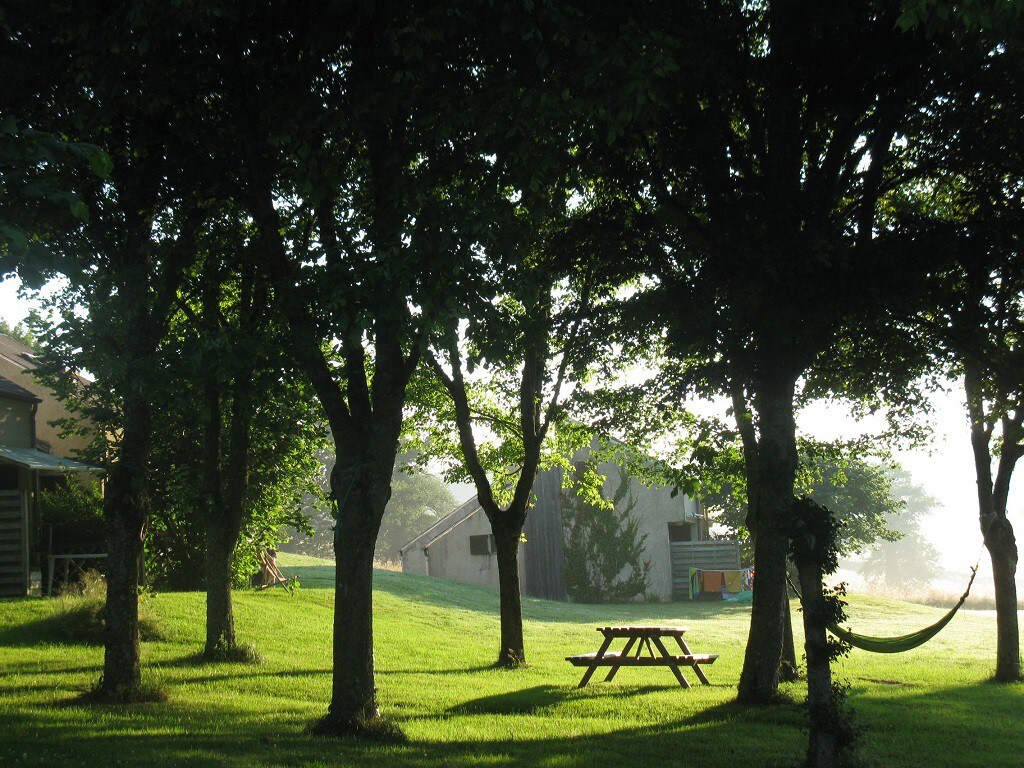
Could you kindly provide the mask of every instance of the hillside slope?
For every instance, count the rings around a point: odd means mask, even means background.
[[[746,711],[731,704],[742,660],[750,607],[719,604],[570,605],[534,600],[525,603],[528,668],[512,671],[492,669],[498,633],[496,593],[437,580],[379,571],[376,577],[376,643],[381,706],[408,733],[410,746],[384,747],[323,740],[306,735],[305,727],[325,710],[329,684],[333,567],[314,558],[282,557],[285,570],[300,577],[302,588],[292,596],[281,590],[236,593],[239,634],[266,653],[263,665],[205,664],[195,659],[203,639],[203,595],[196,593],[159,594],[151,599],[164,629],[164,640],[143,644],[147,678],[160,680],[170,692],[170,702],[130,708],[83,706],[75,698],[100,675],[102,648],[59,642],[49,621],[55,604],[39,600],[0,600],[0,765],[93,766],[366,765],[381,759],[391,766],[535,765],[552,766],[791,766],[799,763],[805,744],[804,713],[798,704]],[[936,640],[913,652],[885,658],[855,651],[838,666],[839,676],[851,685],[851,702],[867,730],[859,753],[870,766],[985,766],[1018,764],[1020,743],[1019,723],[1024,687],[987,684],[995,618],[963,611]],[[713,686],[680,690],[666,669],[623,669],[612,683],[575,689],[580,672],[563,661],[565,655],[597,649],[596,625],[642,622],[686,624],[693,650],[722,655],[709,672]],[[929,624],[942,610],[870,598],[853,598],[849,611],[854,628],[873,635],[896,634]],[[794,700],[803,696],[800,683],[786,688]]]

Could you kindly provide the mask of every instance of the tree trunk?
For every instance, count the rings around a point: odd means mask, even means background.
[[[116,699],[130,699],[141,683],[141,652],[138,621],[139,576],[142,564],[144,535],[148,514],[146,463],[148,459],[151,424],[148,404],[135,399],[127,401],[120,456],[110,474],[104,506],[104,515],[108,541],[104,669],[99,690],[105,697]]]
[[[989,528],[986,543],[992,563],[995,593],[997,628],[997,654],[995,680],[1001,682],[1012,682],[1021,680],[1021,670],[1017,594],[1015,579],[1018,560],[1018,554],[1012,525],[1004,518],[997,518]]]
[[[319,731],[336,735],[365,735],[380,715],[376,692],[373,641],[372,589],[374,552],[383,504],[377,510],[366,471],[355,467],[341,473],[336,469],[332,476],[332,489],[338,504],[338,510],[334,541],[336,560],[333,642],[333,664],[331,698],[327,716],[319,724]]]
[[[827,631],[828,613],[822,589],[823,577],[821,566],[809,563],[797,563],[803,601],[803,618],[807,667],[808,704],[810,720],[810,730],[807,757],[807,765],[811,768],[831,768],[838,765],[841,742],[841,724],[837,705],[833,691],[830,663],[829,644]]]
[[[209,657],[216,657],[237,647],[232,599],[232,557],[237,537],[228,536],[222,527],[211,521],[207,525],[206,546],[206,638],[204,654]]]
[[[498,570],[500,599],[500,642],[497,666],[515,666],[526,662],[523,627],[521,586],[519,568],[519,554],[522,526],[510,525],[492,520],[492,529],[495,539]]]
[[[221,476],[222,406],[220,376],[220,365],[210,354],[203,354],[203,377],[204,415],[202,475],[205,528],[206,639],[204,652],[209,658],[233,649],[236,642],[231,601],[231,551],[233,544],[225,541]],[[203,295],[203,328],[211,338],[218,332],[217,321],[219,298],[219,281],[208,276]]]
[[[232,407],[228,459],[222,493],[219,472],[217,478],[216,506],[210,510],[207,523],[206,575],[207,599],[207,632],[205,652],[209,657],[237,648],[231,591],[232,583],[232,557],[242,528],[248,488],[249,451],[251,440],[252,408],[252,371],[247,369],[240,374],[233,387]]]
[[[792,682],[798,680],[800,676],[797,661],[789,594],[787,589],[785,596],[783,607],[784,612],[783,623],[784,632],[782,658],[780,666],[780,679],[785,682]]]
[[[993,479],[991,446],[992,426],[985,412],[983,376],[975,361],[969,358],[964,361],[965,374],[964,381],[971,432],[971,441],[975,464],[980,527],[993,567],[997,622],[997,654],[995,680],[1002,682],[1017,681],[1021,676],[1017,596],[1015,578],[1018,555],[1012,526],[1006,517],[1006,505],[1011,478],[1018,453],[1014,423],[1007,419],[1003,420],[1004,444],[996,478]]]
[[[794,408],[795,379],[784,379],[764,382],[757,392],[759,435],[757,455],[757,504],[751,530],[755,541],[754,564],[755,574],[750,628],[738,693],[738,701],[748,704],[762,704],[777,700],[780,664],[782,657],[786,592],[785,578],[788,541],[786,522],[790,516],[797,463]]]

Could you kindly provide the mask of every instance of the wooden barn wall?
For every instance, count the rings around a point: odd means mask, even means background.
[[[529,512],[524,529],[526,543],[523,548],[524,569],[523,580],[523,591],[529,596],[552,600],[567,601],[563,567],[564,562],[563,541],[564,536],[561,512],[560,488],[561,484],[561,470],[551,470],[538,475],[534,487],[536,502]]]

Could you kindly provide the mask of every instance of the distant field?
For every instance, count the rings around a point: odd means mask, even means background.
[[[59,641],[47,621],[54,604],[39,599],[0,599],[0,766],[410,766],[571,766],[579,768],[681,766],[697,768],[798,765],[805,746],[804,713],[799,703],[747,711],[732,704],[747,630],[749,607],[720,604],[665,604],[585,606],[526,600],[528,669],[492,670],[498,631],[496,592],[383,571],[376,576],[376,642],[381,705],[411,738],[409,746],[383,747],[309,737],[304,728],[326,710],[329,681],[333,566],[316,558],[283,555],[282,566],[303,584],[294,596],[279,590],[235,594],[239,633],[267,655],[263,666],[203,664],[194,658],[202,642],[204,607],[201,593],[160,594],[151,600],[164,628],[165,640],[143,644],[147,678],[161,680],[171,692],[170,702],[129,708],[82,706],[74,698],[99,677],[102,648]],[[851,685],[851,702],[867,731],[857,756],[863,766],[1021,766],[1024,686],[1001,687],[985,682],[993,662],[994,616],[962,612],[939,637],[915,652],[886,657],[856,651],[838,666],[840,677]],[[694,651],[720,653],[720,661],[708,671],[714,686],[681,690],[666,669],[622,669],[614,682],[576,690],[579,672],[562,660],[568,654],[596,649],[600,623],[686,623]],[[879,598],[853,597],[849,611],[855,630],[872,635],[898,634],[933,622],[942,610]],[[785,687],[796,702],[803,697],[801,684]]]

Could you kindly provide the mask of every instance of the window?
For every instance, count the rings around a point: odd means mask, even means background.
[[[470,553],[473,555],[488,555],[495,552],[494,535],[486,534],[481,535],[472,535],[469,537],[470,543]]]
[[[693,541],[692,524],[683,522],[668,523],[669,542],[688,542]]]

